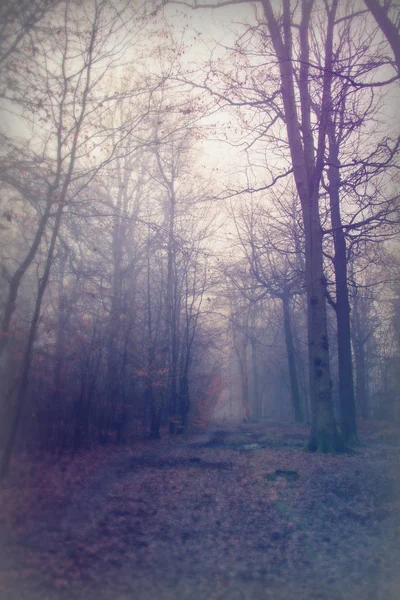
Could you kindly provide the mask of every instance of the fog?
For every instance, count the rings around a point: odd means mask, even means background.
[[[0,7],[0,227],[1,231],[0,344],[0,495],[3,515],[0,524],[0,598],[205,599],[397,599],[400,587],[398,564],[400,399],[399,124],[400,14],[395,2],[328,0],[167,2],[154,0],[4,0]]]

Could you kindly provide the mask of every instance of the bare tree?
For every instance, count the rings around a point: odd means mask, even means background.
[[[29,35],[35,30],[46,15],[51,12],[52,8],[57,4],[59,0],[3,0],[0,5],[0,69],[3,70],[7,61],[11,58],[19,60],[23,57],[22,46],[25,42],[27,49],[33,48],[36,41]]]
[[[69,2],[60,8],[61,24],[55,36],[49,40],[41,37],[41,58],[37,61],[34,75],[39,83],[43,84],[41,91],[43,96],[37,105],[31,98],[21,98],[20,102],[44,115],[42,120],[54,126],[44,143],[51,148],[51,154],[54,158],[45,192],[44,209],[39,219],[38,226],[26,256],[12,276],[8,276],[9,284],[2,325],[2,349],[4,349],[18,291],[22,279],[33,260],[47,230],[49,230],[49,242],[45,252],[43,269],[38,281],[37,294],[25,349],[21,376],[18,386],[15,411],[1,464],[1,475],[7,474],[27,391],[32,358],[33,347],[40,318],[42,303],[48,282],[64,213],[72,198],[80,193],[99,169],[99,164],[84,171],[76,169],[80,160],[87,155],[89,138],[84,129],[88,117],[94,109],[102,104],[98,99],[92,100],[96,95],[96,88],[103,79],[105,71],[95,71],[102,61],[106,64],[112,64],[117,53],[121,51],[121,43],[112,50],[101,54],[100,49],[104,47],[106,37],[119,29],[121,16],[117,10],[112,16],[111,27],[104,35],[102,20],[109,17],[108,10],[114,8],[105,0],[92,6],[91,10],[82,15],[71,18]],[[46,59],[50,49],[53,53],[51,65]],[[108,161],[108,156],[101,164]]]
[[[246,258],[245,268],[249,270],[248,276],[244,268],[238,271],[239,278],[233,274],[237,286],[245,296],[254,302],[266,296],[280,300],[282,304],[284,330],[294,417],[297,423],[303,423],[303,410],[299,387],[290,302],[294,295],[303,293],[304,284],[303,237],[298,220],[300,213],[296,195],[292,195],[293,199],[292,205],[288,208],[285,197],[290,193],[286,188],[280,197],[275,198],[276,207],[268,210],[259,205],[255,206],[252,204],[241,213],[241,220],[233,216],[240,243],[240,247]]]
[[[332,212],[335,223],[336,270],[340,301],[340,350],[342,434],[346,441],[357,440],[352,382],[349,315],[349,303],[346,299],[345,252],[344,231],[339,231],[337,205],[333,198],[334,184],[334,134],[331,116],[334,109],[332,86],[340,81],[356,89],[380,84],[368,80],[368,73],[386,62],[381,46],[372,60],[364,62],[364,67],[349,73],[343,66],[343,57],[334,37],[340,26],[365,17],[365,10],[352,13],[335,2],[325,3],[325,18],[316,20],[316,2],[306,0],[296,5],[287,0],[280,6],[266,0],[261,1],[263,18],[256,15],[256,24],[248,29],[234,49],[233,58],[240,56],[247,43],[252,62],[249,69],[233,66],[225,73],[210,63],[203,87],[213,93],[219,104],[238,108],[242,106],[250,111],[250,116],[242,119],[253,133],[254,139],[248,146],[249,150],[256,142],[274,142],[277,153],[283,148],[281,132],[275,125],[283,120],[287,135],[286,149],[291,159],[288,168],[271,177],[272,181],[266,185],[247,188],[253,192],[260,191],[275,184],[281,178],[293,175],[302,206],[305,236],[306,258],[306,284],[308,300],[311,391],[313,414],[309,449],[344,449],[343,443],[337,433],[333,414],[330,387],[328,341],[326,328],[323,324],[326,320],[325,298],[327,294],[326,279],[323,269],[322,229],[320,221],[322,178],[326,158],[331,165],[330,169]],[[267,72],[260,56],[272,46],[276,62],[268,71],[269,86],[259,84]],[[211,4],[178,2],[196,9],[238,4],[233,0]],[[210,83],[216,74],[225,84],[225,90]],[[256,112],[263,111],[263,117],[251,119]],[[330,157],[326,156],[328,138],[330,142]],[[374,39],[375,32],[370,32],[370,39]],[[318,26],[318,38],[313,34]],[[254,46],[254,40],[259,41],[259,47]],[[260,60],[254,60],[255,51]],[[265,34],[265,22],[269,30]],[[328,442],[319,442],[323,437]],[[350,127],[357,127],[354,121]]]
[[[366,5],[372,14],[387,40],[393,52],[397,73],[400,74],[400,34],[399,29],[400,17],[398,5],[390,1],[382,3],[378,0],[364,0]],[[391,17],[391,13],[393,10],[393,17]]]
[[[320,80],[322,91],[316,128],[311,85],[315,77],[311,54],[312,49],[311,34],[314,24],[314,0],[304,0],[295,6],[288,0],[284,0],[281,6],[273,6],[271,0],[261,0],[264,22],[259,26],[267,25],[268,34],[263,37],[264,47],[274,52],[271,67],[272,80],[276,85],[276,91],[261,90],[261,100],[244,104],[262,104],[272,116],[271,121],[264,128],[264,137],[268,134],[271,128],[278,120],[284,122],[291,165],[288,170],[293,176],[302,207],[305,241],[305,275],[307,299],[311,403],[312,412],[310,440],[307,447],[312,451],[333,452],[344,450],[344,444],[337,430],[333,409],[329,360],[329,347],[326,320],[326,281],[323,266],[322,231],[319,210],[319,201],[321,182],[325,159],[328,118],[331,109],[330,96],[333,74],[333,37],[338,4],[336,0],[325,4],[325,21],[319,24],[324,56]],[[237,89],[247,89],[246,82]],[[195,4],[195,9],[206,5]],[[284,172],[278,178],[288,175]],[[214,7],[221,6],[219,2]]]

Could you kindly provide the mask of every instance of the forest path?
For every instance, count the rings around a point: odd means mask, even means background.
[[[65,599],[136,600],[248,600],[397,600],[400,595],[399,447],[388,437],[369,436],[369,445],[356,455],[327,456],[311,455],[300,451],[306,438],[306,429],[270,423],[259,425],[222,426],[187,439],[177,438],[138,443],[128,450],[115,452],[81,483],[70,490],[69,502],[58,508],[48,507],[34,519],[8,533],[1,553],[0,600],[61,600]],[[63,477],[55,465],[54,477]]]

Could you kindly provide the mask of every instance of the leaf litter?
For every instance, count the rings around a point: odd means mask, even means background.
[[[380,428],[366,427],[363,437],[367,444],[355,455],[318,455],[302,452],[299,442],[305,442],[307,429],[279,424],[245,425],[210,430],[192,438],[166,438],[153,442],[139,442],[129,449],[101,448],[57,460],[16,460],[13,475],[0,486],[2,548],[1,553],[0,587],[6,600],[110,599],[117,600],[243,599],[304,600],[398,600],[400,588],[399,448],[391,428],[387,439]]]

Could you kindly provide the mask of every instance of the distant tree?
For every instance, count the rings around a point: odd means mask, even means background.
[[[6,273],[8,288],[2,323],[1,349],[4,350],[20,284],[40,247],[44,248],[42,267],[37,283],[37,293],[31,318],[16,396],[15,410],[7,439],[0,469],[1,475],[7,474],[27,392],[32,361],[33,347],[40,318],[42,305],[57,247],[63,217],[72,200],[85,188],[103,164],[108,162],[116,150],[93,166],[82,168],[82,161],[100,143],[96,135],[102,135],[98,129],[96,134],[88,133],[88,118],[96,110],[104,109],[98,90],[107,69],[124,46],[124,40],[106,52],[102,52],[105,43],[121,26],[121,14],[106,0],[98,4],[93,4],[88,11],[76,11],[72,17],[70,3],[64,3],[59,8],[57,24],[50,30],[52,35],[42,34],[36,41],[43,57],[31,61],[27,78],[33,89],[26,88],[27,94],[19,96],[17,100],[26,116],[33,124],[34,135],[44,143],[44,149],[49,145],[52,149],[48,163],[48,174],[44,186],[44,202],[39,211],[38,225],[26,255],[12,275]],[[52,52],[52,63],[41,59]],[[38,120],[48,126],[41,131],[37,126]],[[107,18],[109,26],[105,34],[103,24]],[[18,183],[8,182],[18,188]]]
[[[50,13],[59,0],[2,0],[0,7],[0,71],[7,67],[6,63],[11,59],[16,60],[23,60],[27,57],[23,47],[25,43],[25,48],[28,52],[35,46],[35,36],[31,35],[46,15]]]
[[[286,196],[291,193],[286,188],[279,199],[271,200],[272,209],[252,205],[243,211],[240,219],[234,216],[237,234],[240,241],[239,247],[245,256],[246,262],[243,267],[232,274],[238,287],[244,295],[254,302],[266,296],[280,300],[282,304],[283,320],[292,403],[295,421],[302,424],[304,417],[299,386],[291,311],[290,303],[294,295],[303,293],[304,285],[303,237],[299,222],[300,210],[294,194],[291,208],[287,207]],[[285,202],[281,201],[285,196]]]
[[[160,234],[164,258],[162,311],[163,340],[162,351],[164,355],[166,375],[165,382],[165,404],[169,417],[169,430],[172,435],[183,427],[182,413],[185,402],[184,397],[188,398],[187,380],[192,344],[196,329],[197,314],[200,308],[207,280],[206,273],[196,257],[200,251],[203,241],[208,236],[209,218],[203,210],[197,211],[196,206],[206,202],[208,194],[207,186],[201,181],[196,181],[195,173],[190,172],[193,161],[193,148],[195,140],[195,127],[192,122],[197,116],[189,101],[185,103],[161,98],[159,115],[153,129],[154,134],[152,150],[154,165],[151,174],[154,188],[160,199],[162,220]],[[161,415],[163,407],[158,401],[153,410],[151,432],[152,437],[158,437]],[[190,277],[190,268],[194,269],[194,276]],[[201,218],[206,222],[201,226]]]

